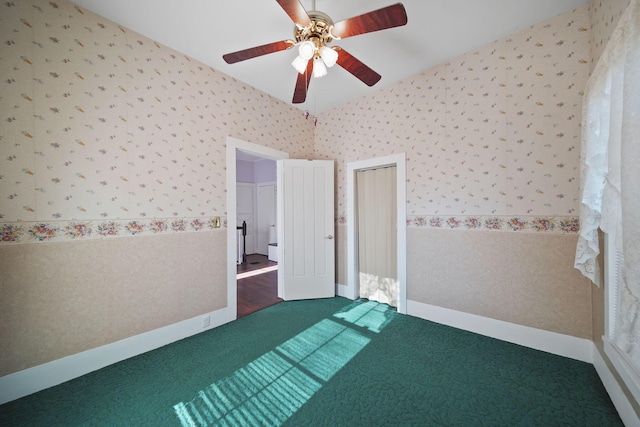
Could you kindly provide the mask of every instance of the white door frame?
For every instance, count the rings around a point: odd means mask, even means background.
[[[402,153],[384,157],[354,162],[347,164],[347,288],[344,295],[351,299],[355,299],[359,296],[358,279],[358,268],[355,233],[356,229],[355,222],[356,201],[355,172],[389,166],[396,166],[397,176],[397,270],[399,286],[398,305],[397,309],[399,313],[407,314],[406,269],[406,153]]]
[[[237,319],[237,267],[236,260],[237,256],[236,241],[237,232],[236,209],[236,150],[238,149],[254,155],[274,160],[288,159],[290,154],[277,150],[231,137],[227,137],[226,152],[226,185],[227,195],[226,197],[227,209],[227,321],[231,321]],[[281,248],[279,244],[278,253],[280,254]]]

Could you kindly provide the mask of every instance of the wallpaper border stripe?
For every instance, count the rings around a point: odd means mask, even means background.
[[[226,218],[218,216],[202,218],[160,218],[148,219],[106,220],[35,222],[24,222],[0,223],[0,241],[4,244],[18,244],[67,241],[136,236],[141,235],[152,235],[174,233],[210,231],[226,228]]]
[[[0,241],[3,245],[66,241],[147,235],[166,233],[210,231],[227,227],[226,217],[215,217],[189,218],[168,218],[112,220],[89,220],[17,222],[0,223]],[[575,234],[579,232],[579,221],[578,217],[508,216],[407,216],[406,223],[408,228],[440,229],[474,231],[495,231],[529,233]],[[340,215],[336,220],[337,225],[346,225],[346,217]],[[216,226],[216,218],[220,218],[219,226]]]
[[[580,227],[579,218],[572,216],[505,216],[493,215],[489,216],[481,215],[443,215],[437,216],[414,215],[407,216],[406,223],[408,228],[446,229],[455,230],[477,230],[496,231],[571,234],[578,234]],[[338,224],[346,224],[346,217],[338,217]]]
[[[411,216],[407,218],[407,227],[438,229],[471,230],[507,231],[514,232],[537,232],[571,234],[579,232],[580,226],[578,217],[520,216],[476,216]]]

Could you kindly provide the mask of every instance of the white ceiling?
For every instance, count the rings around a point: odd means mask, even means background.
[[[331,68],[327,76],[312,80],[306,103],[296,105],[302,109],[317,114],[415,74],[515,32],[586,3],[589,0],[403,0],[409,20],[406,26],[362,35],[334,42],[382,75],[381,81],[371,89],[338,66]],[[224,63],[222,54],[269,43],[293,38],[293,23],[275,0],[72,0],[72,2],[202,62],[285,102],[291,104],[297,74],[290,64],[297,54],[293,49],[263,56],[231,65]],[[395,0],[317,0],[316,8],[330,15],[335,22],[393,4]],[[306,10],[312,10],[312,0],[300,0]]]

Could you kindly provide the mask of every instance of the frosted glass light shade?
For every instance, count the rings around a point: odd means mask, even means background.
[[[310,41],[305,41],[299,44],[299,55],[303,58],[307,60],[309,60],[314,56],[315,50],[315,44]]]
[[[313,76],[317,78],[320,77],[325,76],[327,73],[327,68],[325,64],[321,58],[315,58],[314,61]]]
[[[300,74],[304,74],[306,70],[307,66],[308,60],[300,56],[297,56],[292,63],[292,65]]]
[[[322,59],[327,67],[332,67],[336,62],[338,58],[338,52],[326,46],[322,46],[322,47],[319,52]]]

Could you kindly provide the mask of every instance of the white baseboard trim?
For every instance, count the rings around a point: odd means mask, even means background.
[[[592,350],[593,342],[590,340],[538,329],[480,316],[418,302],[407,300],[407,314],[442,324],[535,349],[585,362],[592,363],[593,354]]]
[[[632,399],[635,399],[636,402],[640,402],[640,373],[637,369],[634,364],[629,358],[627,354],[623,353],[617,345],[607,337],[603,337],[604,347],[604,352],[608,359],[611,363],[612,367],[617,373],[631,394]]]
[[[593,364],[619,415],[623,422],[627,426],[636,426],[640,425],[640,418],[634,409],[628,397],[624,392],[609,368],[598,348],[593,343]]]
[[[228,309],[224,308],[167,326],[96,348],[59,359],[14,373],[0,378],[0,405],[62,383],[118,362],[163,346],[229,322]],[[210,315],[210,326],[203,329],[203,318]]]

